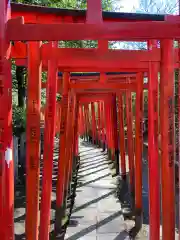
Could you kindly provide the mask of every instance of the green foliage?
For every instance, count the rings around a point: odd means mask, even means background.
[[[12,62],[12,68],[11,69],[12,77],[13,89],[17,89],[18,87],[18,83],[16,77],[16,66],[13,60]]]
[[[62,8],[77,9],[85,9],[86,7],[86,0],[55,0],[12,0],[12,2],[27,4],[34,5],[38,5],[52,7]]]
[[[12,2],[19,3],[34,5],[38,5],[52,7],[60,8],[71,9],[86,9],[87,7],[87,0],[12,0]],[[110,11],[112,10],[113,2],[116,2],[112,0],[103,0],[102,5],[103,10]]]
[[[21,108],[15,105],[13,105],[13,133],[15,136],[19,136],[22,132],[25,132],[26,126],[26,110],[25,108]]]

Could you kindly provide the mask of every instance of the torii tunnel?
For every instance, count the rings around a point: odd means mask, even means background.
[[[57,177],[55,191],[56,200],[55,205],[54,234],[52,239],[64,239],[63,233],[68,225],[76,195],[76,186],[78,170],[81,164],[81,156],[79,150],[79,141],[101,149],[108,158],[109,170],[117,185],[117,196],[119,200],[123,216],[134,221],[134,225],[128,234],[133,240],[141,229],[143,222],[144,205],[142,201],[143,189],[143,169],[142,165],[143,151],[143,118],[144,106],[143,93],[145,89],[148,93],[148,183],[149,215],[149,234],[147,239],[154,240],[174,240],[178,231],[175,216],[179,216],[176,207],[175,165],[179,165],[179,135],[179,108],[180,101],[179,94],[175,102],[175,93],[174,86],[175,72],[179,73],[179,48],[174,46],[174,42],[180,40],[180,16],[114,13],[102,11],[101,0],[87,0],[87,11],[58,9],[18,4],[11,4],[5,0],[0,0],[0,7],[0,240],[15,240],[14,215],[14,201],[15,203],[12,116],[12,85],[11,64],[13,60],[17,66],[27,67],[26,139],[26,173],[25,202],[26,206],[25,233],[25,240],[47,240],[51,238],[50,231],[50,217],[55,135],[58,135]],[[44,142],[42,178],[40,182],[40,147],[41,91],[44,87],[46,91]],[[110,41],[126,41],[147,42],[147,50],[124,50],[112,49],[108,47]],[[60,48],[57,41],[77,41],[80,40],[94,40],[99,42],[97,48]],[[128,187],[129,195],[129,205],[123,203],[123,193],[122,189],[125,183]],[[42,83],[42,72],[47,72],[47,81]],[[61,95],[60,102],[56,100],[57,94]],[[178,118],[175,129],[175,114]],[[132,105],[132,96],[136,97]]]

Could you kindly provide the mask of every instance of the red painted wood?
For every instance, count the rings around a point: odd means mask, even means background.
[[[60,129],[59,149],[58,168],[58,178],[57,182],[56,199],[56,213],[57,215],[57,211],[62,207],[64,197],[65,179],[65,171],[66,161],[65,152],[66,140],[67,120],[67,116],[68,100],[69,82],[70,74],[66,72],[63,75],[63,93],[61,103],[61,110]],[[55,224],[59,222],[57,218]]]
[[[136,126],[135,133],[136,131],[135,142],[135,205],[136,209],[139,214],[142,214],[142,139],[142,128],[143,108],[143,75],[142,73],[138,73],[137,77],[138,81],[136,95]]]
[[[86,22],[90,24],[95,24],[103,22],[102,15],[102,5],[101,0],[87,0],[87,9],[86,18]]]
[[[102,40],[110,40],[114,41],[117,40],[134,41],[138,40],[159,39],[171,38],[176,39],[180,39],[179,27],[177,22],[172,22],[164,21],[160,22],[156,21],[148,22],[122,22],[121,24],[117,23],[90,24],[78,23],[45,24],[22,24],[15,19],[10,21],[7,25],[7,40],[17,41],[21,40],[26,41],[37,41],[44,40],[48,41],[67,40],[78,40],[82,39],[87,40],[95,40],[93,39]],[[50,32],[52,34],[46,34]]]
[[[155,108],[157,99],[157,73],[162,56],[161,73],[161,105],[160,112],[162,143],[162,189],[163,239],[174,239],[174,171],[172,166],[174,145],[173,139],[174,135],[174,130],[171,124],[173,120],[172,101],[173,93],[173,69],[179,65],[177,54],[172,55],[173,48],[171,40],[162,40],[162,55],[159,49],[153,49],[149,51],[119,51],[107,50],[109,40],[143,40],[156,38],[161,40],[165,38],[174,39],[180,39],[179,24],[179,17],[168,17],[166,22],[125,22],[120,24],[116,22],[102,22],[101,0],[88,0],[87,24],[84,16],[77,19],[70,16],[61,16],[52,14],[22,13],[25,17],[25,21],[38,24],[23,24],[20,18],[8,22],[6,35],[8,40],[82,40],[98,40],[99,47],[95,49],[58,49],[54,50],[48,45],[44,45],[41,50],[42,64],[44,70],[53,62],[53,68],[57,60],[56,70],[70,72],[77,71],[94,71],[101,72],[100,78],[77,78],[69,83],[69,74],[65,74],[66,88],[59,80],[58,87],[58,92],[63,94],[61,114],[61,134],[57,192],[57,207],[62,207],[64,194],[67,190],[72,168],[72,158],[77,148],[77,130],[75,125],[77,102],[74,96],[69,94],[69,107],[67,111],[68,93],[67,85],[76,93],[81,94],[80,103],[85,105],[83,127],[81,131],[87,134],[91,128],[88,104],[93,101],[105,101],[106,127],[106,132],[109,148],[112,152],[112,161],[114,157],[114,151],[117,147],[116,110],[112,94],[119,94],[124,90],[128,90],[126,94],[129,153],[129,164],[132,170],[134,166],[132,139],[132,116],[130,91],[136,91],[136,126],[135,173],[136,209],[142,211],[142,124],[142,92],[143,88],[142,73],[138,73],[137,80],[132,76],[132,82],[126,82],[127,76],[106,77],[104,73],[108,71],[128,71],[149,72],[149,130],[149,172],[150,186],[150,239],[158,240],[159,226],[159,191],[157,143],[155,141],[157,137],[157,112]],[[12,150],[12,132],[6,123],[11,123],[11,104],[10,99],[11,85],[9,64],[2,57],[7,51],[5,44],[5,1],[1,1],[0,6],[0,36],[0,91],[0,95],[0,114],[1,118],[0,125],[0,141],[3,141],[0,157],[0,218],[3,228],[0,232],[0,238],[7,239],[13,234],[12,209],[13,200],[12,163],[9,169],[4,162],[4,153],[7,146]],[[46,109],[46,120],[47,130],[51,138],[45,137],[45,145],[48,150],[49,143],[51,148],[48,155],[44,155],[46,168],[43,178],[47,179],[47,183],[43,185],[43,189],[40,234],[40,239],[48,239],[49,216],[52,169],[52,153],[55,123],[55,106],[56,101],[53,97],[53,109],[48,105]],[[26,239],[37,239],[38,190],[34,196],[32,190],[27,190],[27,207],[29,203],[33,212],[27,210],[27,219],[30,219],[27,225],[28,233]],[[30,56],[35,58],[39,52],[32,50],[35,55],[27,55],[27,50],[25,45],[17,42],[10,55],[16,58],[17,64],[27,64]],[[28,170],[26,174],[33,186],[37,186],[39,168],[36,164],[34,172]],[[33,97],[39,102],[39,96],[35,95],[39,89],[40,83],[38,77],[38,86],[32,81],[29,90],[30,94],[30,104]],[[33,148],[32,141],[27,151],[27,158],[32,161],[30,153],[35,155],[38,164],[37,152],[39,148],[37,143]],[[38,114],[32,123],[33,116],[28,119],[27,132],[34,123],[39,132]],[[54,68],[47,84],[42,85],[48,89],[50,85],[55,87],[52,77],[55,72]],[[103,129],[101,107],[99,103],[98,108],[99,121],[98,126]],[[85,96],[87,94],[95,94],[93,98]],[[37,90],[32,94],[32,85]],[[31,110],[31,105],[28,105],[28,114]],[[4,236],[6,229],[12,229]],[[133,170],[131,176],[131,184],[133,181]],[[73,21],[82,22],[73,25]],[[6,180],[8,187],[4,188]],[[74,101],[70,103],[71,96]],[[107,92],[111,97],[106,97]],[[66,23],[56,24],[63,21]],[[40,103],[38,102],[38,113]],[[14,16],[20,13],[15,12]],[[53,116],[48,115],[49,111]],[[33,74],[38,72],[39,68]]]
[[[100,102],[101,114],[101,118],[102,132],[102,141],[104,145],[106,140],[105,135],[105,117],[104,110],[105,112],[104,107],[104,101],[102,101]]]
[[[67,59],[64,59],[63,63],[62,64],[66,65],[66,63],[73,61],[74,63],[75,59],[79,63],[88,61],[90,63],[91,60],[99,61],[102,60],[109,60],[129,62],[133,61],[133,62],[137,61],[144,62],[151,61],[155,61],[159,62],[160,60],[160,50],[156,49],[152,51],[144,50],[116,50],[103,48],[103,52],[101,48],[90,48],[92,49],[85,48],[87,49],[79,48],[60,48],[52,53],[52,47],[48,44],[44,44],[42,47],[42,58],[43,60],[47,60],[51,58],[52,56],[58,60],[65,57],[65,55]],[[103,44],[103,40],[99,42]],[[115,61],[114,64],[116,64]]]
[[[150,223],[150,240],[160,240],[160,172],[158,156],[159,152],[158,145],[158,68],[156,64],[151,62],[150,65],[149,75],[148,82],[149,82],[148,89],[148,153],[149,175],[149,209],[150,215],[149,213]],[[153,49],[157,46],[157,42],[155,41],[153,42],[149,42],[148,45],[149,49]]]
[[[92,102],[91,105],[91,112],[92,118],[91,122],[92,126],[92,140],[95,145],[96,135],[96,124],[95,113],[95,109],[94,102]]]
[[[180,63],[179,65],[178,80],[178,106],[180,106]],[[180,109],[178,109],[178,126],[180,130]],[[180,131],[179,129],[178,140],[178,148],[180,145]],[[180,41],[178,41],[179,58],[180,60]],[[178,153],[179,154],[178,158],[178,162],[180,166],[180,149]],[[180,178],[180,170],[179,168],[178,174],[179,180]],[[180,219],[180,203],[179,205],[179,221]],[[180,10],[180,1],[179,3],[179,12]],[[179,200],[180,198],[180,190],[179,192]],[[180,230],[180,225],[179,227],[179,232]],[[175,142],[175,146],[176,148],[176,144]]]
[[[134,67],[137,66],[137,61],[139,62],[156,61],[160,62],[160,49],[156,48],[156,49],[152,51],[142,50],[108,50],[107,45],[107,41],[99,41],[101,47],[94,49],[85,49],[79,48],[81,49],[69,48],[61,48],[53,53],[54,57],[59,61],[59,67],[64,66],[69,66],[74,63],[78,65],[77,63],[82,64],[86,64],[87,61],[98,61],[100,62],[104,61],[104,63],[108,61],[110,62],[114,60],[119,61],[124,65],[133,64],[134,62]],[[12,46],[11,57],[18,59],[24,60],[24,64],[26,64],[25,59],[27,56],[27,45],[21,42],[15,42],[14,46]],[[52,50],[50,44],[43,44],[42,49],[42,53],[43,67],[47,68],[47,62],[52,56]],[[175,63],[178,63],[178,50],[176,47],[175,51],[174,58]],[[59,59],[64,58],[63,64]],[[79,78],[87,79],[87,77],[78,77]],[[112,78],[116,78],[118,77],[113,75]],[[138,65],[143,67],[143,63]],[[119,75],[120,79],[124,75]],[[127,77],[130,77],[129,73]],[[92,79],[92,77],[88,77],[88,78]],[[107,76],[108,78],[111,76]],[[91,62],[88,63],[91,64]]]
[[[9,13],[8,4],[6,0],[2,0],[0,3],[0,220],[1,224],[0,231],[0,239],[14,239],[14,223],[13,219],[14,205],[14,176],[13,165],[12,142],[12,85],[11,72],[9,59],[9,46],[6,42],[5,37],[6,32],[5,31],[6,23],[9,17]]]
[[[130,184],[131,190],[133,193],[134,189],[134,170],[135,166],[134,161],[134,142],[133,129],[133,125],[132,106],[131,92],[130,91],[126,91],[125,95],[126,103],[126,112],[127,130],[127,143],[128,158],[129,166]]]
[[[84,91],[89,92],[98,91],[100,92],[104,90],[108,91],[109,92],[118,92],[120,88],[126,90],[127,88],[129,89],[133,89],[133,91],[136,87],[136,82],[128,84],[126,83],[120,83],[118,82],[102,84],[97,82],[98,83],[70,83],[70,87],[76,91],[81,92],[79,91],[84,92]]]
[[[113,96],[112,94],[109,100],[109,119],[110,135],[110,144],[111,148],[110,146],[111,152],[111,160],[113,160],[114,162],[115,156],[115,147],[114,130],[113,132],[114,127],[113,124],[114,126],[113,106],[112,108],[113,104]]]
[[[89,104],[85,104],[84,106],[84,110],[85,122],[86,136],[88,139],[89,129],[90,131],[89,117]]]
[[[74,145],[73,152],[74,156],[76,156],[77,158],[78,154],[78,146],[79,138],[78,140],[79,134],[79,123],[78,125],[79,121],[78,119],[79,111],[79,102],[77,98],[77,95],[75,99],[76,102],[74,102],[75,106],[74,113],[75,117],[74,115],[74,134],[73,132],[74,136]]]
[[[119,146],[120,152],[120,164],[121,174],[124,175],[126,174],[126,168],[125,151],[125,142],[124,125],[124,121],[123,100],[123,94],[121,93],[122,94],[118,94],[118,107],[119,123],[119,134],[120,148]]]
[[[117,124],[117,107],[116,98],[116,94],[113,94],[112,101],[112,108],[113,124],[112,122],[113,126],[113,132],[114,144],[114,148],[115,160],[116,162],[115,161],[116,171],[116,175],[119,175],[120,171],[119,162],[119,152],[118,139]]]
[[[101,122],[101,115],[100,102],[97,102],[97,109],[98,107],[97,112],[98,122],[97,120],[98,128],[98,139],[101,143],[102,138],[101,140],[101,133],[102,129]]]
[[[67,152],[69,149],[69,154],[67,154],[67,161],[69,158],[68,171],[68,183],[67,187],[68,187],[72,180],[72,176],[73,164],[75,154],[73,146],[75,145],[75,134],[77,131],[77,120],[76,116],[78,108],[78,105],[76,95],[72,94],[72,106],[70,106],[70,101],[69,104],[69,110],[71,107],[71,111],[69,117],[68,115],[67,125],[69,122],[69,125],[67,135],[67,142],[66,147],[67,145]]]
[[[52,179],[53,157],[54,148],[55,126],[55,122],[56,104],[57,82],[57,67],[56,63],[57,62],[52,59],[49,63],[48,72],[47,97],[47,101],[46,99],[47,104],[45,117],[45,121],[44,144],[43,166],[42,181],[42,188],[41,205],[40,220],[39,239],[42,240],[48,240],[49,238],[50,216],[51,200],[52,184]],[[53,44],[55,48],[57,46]]]
[[[6,133],[4,130],[4,139],[6,146],[7,146],[5,154],[5,194],[5,198],[4,213],[6,217],[5,216],[4,222],[6,219],[5,227],[4,231],[5,231],[4,239],[7,240],[11,239],[13,240],[14,238],[14,167],[12,151],[13,147],[12,130],[12,97],[11,99],[12,93],[12,85],[11,66],[11,62],[6,60],[5,65],[5,72],[6,80],[4,85],[5,91],[4,90],[6,97],[7,97],[5,106],[6,110],[6,112],[4,112],[6,120]],[[7,158],[7,147],[10,150],[8,150],[11,153],[9,157],[11,158]]]
[[[163,150],[161,153],[161,173],[162,181],[161,179],[162,191],[162,237],[164,240],[175,239],[175,197],[174,174],[174,73],[172,61],[173,57],[173,40],[162,40],[161,43],[161,48],[162,60],[161,69],[160,92],[160,123],[161,143],[161,147]]]
[[[82,111],[83,121],[84,134],[84,138],[85,140],[86,132],[86,125],[85,114],[84,107],[83,105]]]
[[[72,157],[72,153],[73,149],[72,150],[73,144],[73,138],[74,124],[75,120],[74,118],[75,116],[76,100],[75,98],[71,92],[69,92],[68,99],[67,119],[67,124],[66,141],[66,158],[65,175],[65,185],[64,194],[67,199],[68,188],[69,190],[69,185],[71,180],[72,168],[72,161],[73,161]]]
[[[104,101],[109,99],[109,93],[107,92],[108,93],[104,92],[106,93],[100,92],[94,92],[96,93],[91,94],[93,93],[82,93],[78,94],[78,98],[81,104],[93,102],[96,102],[104,100]]]
[[[111,149],[110,134],[110,127],[109,120],[110,122],[109,111],[109,104],[107,99],[104,104],[105,110],[105,124],[106,138],[107,148],[108,150]]]
[[[41,97],[41,67],[40,50],[41,42],[30,42],[28,45],[28,73],[27,94],[28,98],[27,105],[27,125],[26,129],[27,133],[26,168],[26,201],[27,199],[26,206],[26,236],[27,240],[33,239],[36,240],[38,239],[39,212],[39,185],[40,163],[40,119]]]

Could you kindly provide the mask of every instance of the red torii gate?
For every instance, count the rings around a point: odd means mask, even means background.
[[[118,71],[138,72],[138,80],[131,90],[136,90],[136,102],[138,109],[136,116],[136,144],[135,153],[137,160],[135,170],[135,192],[142,185],[141,170],[142,139],[141,132],[142,104],[143,76],[142,72],[148,72],[149,80],[148,84],[149,96],[149,158],[150,230],[150,240],[159,239],[160,212],[158,151],[157,144],[157,124],[158,116],[157,107],[158,71],[160,66],[161,77],[160,86],[160,105],[165,107],[160,108],[162,159],[161,163],[162,175],[162,191],[163,239],[170,240],[175,238],[174,228],[174,183],[173,178],[174,174],[173,161],[174,137],[173,116],[173,76],[174,68],[179,68],[178,50],[174,57],[173,39],[179,40],[180,36],[179,27],[179,17],[171,16],[159,21],[139,21],[133,22],[103,21],[102,16],[101,1],[88,0],[88,10],[85,22],[72,23],[72,18],[62,24],[56,17],[56,24],[51,16],[43,24],[44,16],[37,22],[37,16],[32,14],[26,15],[30,20],[23,23],[23,19],[7,19],[7,4],[6,0],[0,2],[0,104],[0,187],[0,220],[2,224],[0,235],[2,239],[13,239],[13,204],[14,200],[13,183],[12,141],[11,92],[11,76],[10,65],[8,60],[10,55],[9,41],[28,41],[28,55],[28,73],[29,79],[28,83],[27,126],[27,181],[31,183],[27,185],[26,239],[38,239],[38,207],[39,147],[37,143],[40,139],[39,125],[40,121],[40,95],[41,83],[40,74],[43,66],[48,69],[47,96],[45,146],[49,146],[48,150],[44,157],[43,179],[47,179],[45,187],[45,181],[43,180],[40,227],[40,239],[48,239],[49,231],[49,217],[52,168],[55,110],[57,86],[57,74],[58,70],[65,72],[63,79],[61,116],[60,125],[61,136],[60,149],[68,149],[61,151],[59,158],[65,164],[59,168],[62,182],[58,180],[57,207],[57,217],[67,191],[71,172],[73,148],[77,130],[74,124],[77,118],[78,106],[75,92],[86,90],[94,94],[94,90],[112,92],[120,92],[117,88],[126,90],[129,85],[121,82],[111,83],[74,83],[70,82],[69,72],[76,71],[97,71],[103,73],[107,71],[113,72]],[[116,40],[133,40],[146,41],[153,39],[161,39],[161,52],[156,49],[147,51],[146,60],[139,63],[139,55],[133,52],[123,55],[123,51],[115,52],[107,51],[107,41]],[[99,40],[99,50],[79,50],[57,49],[57,43],[42,45],[39,41],[82,40]],[[136,196],[136,210],[138,215],[142,215],[142,198],[140,190]],[[107,115],[113,122],[113,111],[109,105]],[[109,125],[110,138],[115,138],[115,133]],[[61,225],[56,219],[56,230]],[[69,52],[68,61],[63,56]],[[151,42],[149,42],[149,49],[153,48]],[[52,53],[49,55],[47,48]],[[64,61],[58,61],[60,57]],[[169,122],[165,119],[169,116]],[[124,56],[124,61],[120,56]]]

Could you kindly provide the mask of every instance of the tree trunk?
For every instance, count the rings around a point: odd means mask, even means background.
[[[25,80],[25,67],[21,66],[17,66],[16,69],[16,76],[18,84],[18,106],[24,108],[25,106],[26,85]]]

